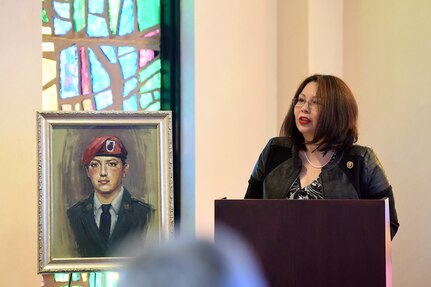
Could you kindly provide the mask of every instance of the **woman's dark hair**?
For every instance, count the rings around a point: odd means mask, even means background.
[[[358,113],[358,107],[353,95],[346,83],[337,77],[329,75],[322,75],[316,74],[305,79],[298,88],[294,96],[294,99],[298,98],[306,85],[311,82],[317,82],[317,90],[316,97],[318,98],[319,118],[316,128],[313,140],[306,144],[318,144],[316,150],[325,151],[348,148],[357,141],[358,137],[357,123]],[[294,110],[294,106],[291,105],[280,130],[280,135],[289,137],[298,149],[305,150],[305,144],[303,135],[298,129],[295,122]]]

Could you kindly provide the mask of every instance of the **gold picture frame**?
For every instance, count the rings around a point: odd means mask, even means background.
[[[84,272],[106,270],[117,270],[121,265],[134,251],[124,248],[125,242],[129,240],[153,240],[165,241],[172,237],[174,232],[172,116],[170,111],[147,112],[118,112],[109,111],[105,112],[37,112],[38,138],[38,200],[39,263],[38,273],[63,272]],[[122,183],[124,194],[128,191],[131,197],[131,203],[125,204],[125,208],[136,205],[135,211],[142,206],[146,207],[148,218],[144,228],[139,229],[138,235],[122,238],[122,247],[106,255],[83,255],[83,248],[79,245],[69,212],[77,206],[83,205],[94,216],[92,203],[88,204],[97,189],[93,188],[87,166],[82,163],[84,152],[93,138],[101,138],[109,136],[116,136],[128,150],[127,161],[128,169]],[[118,215],[118,222],[122,220],[121,209]],[[86,224],[91,227],[96,225],[87,223],[94,220],[90,219]],[[117,231],[115,225],[112,232]]]

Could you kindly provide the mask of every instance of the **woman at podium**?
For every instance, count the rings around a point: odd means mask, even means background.
[[[280,133],[281,136],[270,139],[260,155],[252,172],[245,198],[251,199],[379,199],[387,197],[389,199],[391,238],[395,235],[399,226],[392,189],[386,176],[382,165],[371,148],[355,144],[358,139],[357,121],[358,115],[358,106],[351,91],[344,81],[337,77],[329,75],[312,75],[304,80],[297,89],[290,108],[283,122]]]

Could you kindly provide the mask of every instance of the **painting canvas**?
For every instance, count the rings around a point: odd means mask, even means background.
[[[38,121],[39,183],[39,272],[57,272],[90,271],[116,269],[135,252],[130,246],[144,246],[147,240],[167,240],[173,235],[173,182],[172,159],[172,131],[171,114],[168,110],[162,112],[41,112],[37,114]]]

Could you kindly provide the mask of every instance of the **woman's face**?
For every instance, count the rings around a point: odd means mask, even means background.
[[[298,97],[298,101],[294,108],[295,122],[298,129],[302,134],[306,142],[313,140],[319,116],[319,105],[318,100],[316,96],[318,85],[316,82],[309,82],[304,88]]]
[[[101,195],[103,194],[107,195],[117,193],[121,190],[122,181],[126,174],[128,169],[128,164],[123,164],[120,158],[116,157],[106,156],[95,156],[91,161],[88,166],[87,170],[87,174],[91,181],[93,185],[95,192]]]

